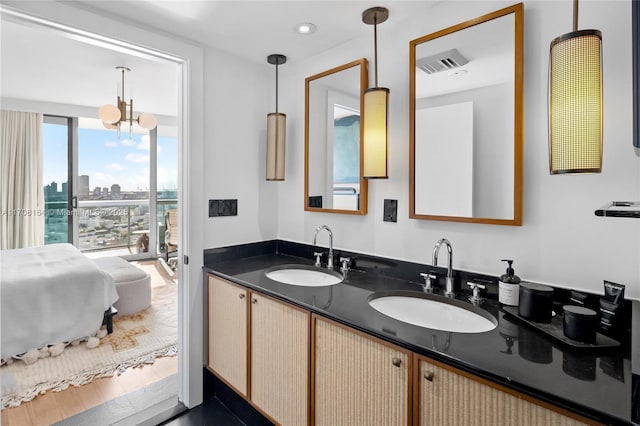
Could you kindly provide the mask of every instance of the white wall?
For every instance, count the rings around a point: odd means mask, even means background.
[[[602,218],[594,216],[594,210],[613,200],[640,200],[640,159],[634,156],[632,144],[631,43],[631,5],[629,1],[582,1],[579,28],[598,28],[603,34],[604,82],[604,157],[602,174],[551,176],[548,170],[546,100],[549,45],[552,39],[571,30],[572,8],[569,1],[529,1],[525,3],[524,106],[525,113],[524,188],[524,218],[522,227],[414,220],[408,219],[408,160],[409,156],[408,101],[409,40],[514,3],[512,2],[446,2],[438,4],[427,14],[402,23],[394,22],[393,15],[378,28],[380,86],[390,87],[389,180],[372,180],[369,185],[369,214],[363,217],[303,211],[304,159],[304,77],[365,56],[373,61],[373,38],[354,40],[308,60],[287,65],[289,74],[281,80],[281,106],[288,114],[287,179],[279,188],[278,238],[310,243],[315,227],[325,223],[333,229],[335,247],[430,264],[433,245],[442,236],[453,242],[455,268],[499,275],[504,272],[502,258],[512,258],[518,275],[527,280],[602,293],[604,279],[626,284],[628,297],[640,298],[640,220],[624,218]],[[398,223],[382,222],[384,198],[398,199]]]
[[[461,91],[445,95],[423,98],[416,101],[416,117],[422,108],[468,102],[473,102],[473,160],[472,165],[473,179],[473,216],[506,219],[513,218],[514,170],[513,162],[514,150],[513,140],[514,136],[513,121],[508,118],[514,116],[514,104],[506,101],[513,98],[513,82],[510,82]],[[416,118],[416,125],[416,147],[429,136],[433,140],[439,140],[429,135],[431,129],[423,124],[422,119]],[[456,167],[449,169],[455,173],[460,171],[460,163],[456,162]],[[432,162],[426,161],[423,165],[433,166]],[[418,209],[416,203],[416,213],[427,214]],[[451,162],[446,162],[446,166],[451,167]],[[452,156],[439,158],[456,158]],[[448,139],[442,138],[442,142]]]
[[[205,142],[204,159],[205,163],[204,184],[205,216],[208,215],[208,199],[238,199],[238,216],[204,218],[204,248],[218,247],[277,238],[277,193],[280,182],[266,182],[266,131],[267,115],[274,106],[275,99],[271,89],[275,68],[267,64],[263,67],[213,49],[205,49]],[[281,82],[286,81],[286,64],[279,68],[279,78]],[[285,172],[288,179],[290,170],[286,168]],[[290,112],[279,107],[280,112]],[[288,139],[287,148],[293,143]]]
[[[310,145],[309,156],[315,160],[310,166],[310,174],[315,178],[308,181],[309,187],[308,196],[322,196],[322,207],[332,206],[333,188],[333,156],[327,154],[334,151],[327,146],[330,142],[333,148],[333,132],[329,140],[329,126],[327,118],[328,102],[327,94],[329,88],[323,84],[312,81],[309,87],[309,99],[315,100],[309,103],[309,135]],[[321,143],[321,141],[327,141],[327,143]]]

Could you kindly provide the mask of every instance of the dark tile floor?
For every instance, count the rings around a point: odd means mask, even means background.
[[[162,423],[163,426],[241,426],[246,425],[234,415],[215,397],[206,401],[202,404],[192,409],[185,412],[174,418]]]

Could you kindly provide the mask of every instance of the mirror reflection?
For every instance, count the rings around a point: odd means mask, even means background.
[[[410,44],[410,118],[411,126],[410,155],[410,218],[515,225],[521,225],[522,144],[522,4],[518,4],[414,40]]]
[[[360,59],[309,77],[305,81],[305,210],[355,214],[366,214],[367,204],[367,182],[362,178],[361,145],[362,124],[361,115],[363,101],[362,92],[368,85],[367,59]]]

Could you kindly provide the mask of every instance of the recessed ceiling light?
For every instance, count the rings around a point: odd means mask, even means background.
[[[313,33],[316,29],[315,25],[311,23],[301,23],[297,25],[296,24],[295,30],[297,33],[305,35]]]

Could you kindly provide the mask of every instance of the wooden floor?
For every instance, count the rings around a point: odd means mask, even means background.
[[[177,374],[177,357],[161,357],[156,359],[155,363],[135,368],[129,368],[122,374],[107,378],[94,379],[91,383],[77,387],[71,386],[66,390],[59,392],[51,391],[37,397],[33,400],[14,408],[6,408],[1,411],[1,426],[9,426],[50,425],[111,400],[129,393],[136,391],[173,374]]]
[[[48,392],[27,403],[23,403],[19,407],[3,409],[1,414],[2,426],[50,425],[110,400],[145,387],[164,378],[177,373],[177,357],[162,357],[156,359],[155,363],[138,368],[129,368],[123,374],[109,378],[96,379],[89,384],[78,387],[70,386],[67,390],[59,392]]]

